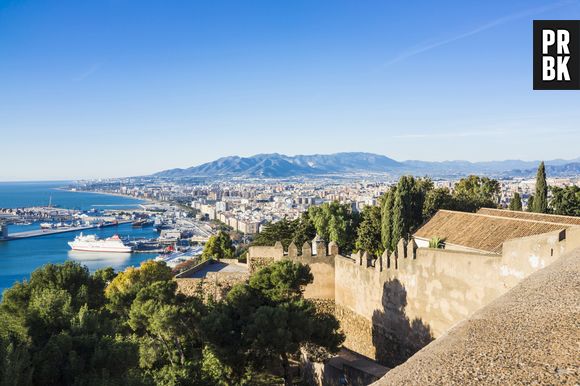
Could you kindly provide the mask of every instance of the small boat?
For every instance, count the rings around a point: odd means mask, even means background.
[[[138,228],[151,226],[155,223],[151,220],[145,219],[139,219],[132,222],[132,227]]]

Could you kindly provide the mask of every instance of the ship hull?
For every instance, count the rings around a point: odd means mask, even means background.
[[[106,246],[92,245],[82,245],[71,243],[68,243],[72,250],[78,251],[89,252],[103,252],[126,253],[132,253],[132,247],[125,247],[121,246],[117,247]]]

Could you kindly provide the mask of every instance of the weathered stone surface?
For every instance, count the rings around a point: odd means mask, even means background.
[[[249,277],[249,273],[245,272],[232,272],[228,273],[220,272],[209,272],[204,279],[176,279],[178,286],[178,292],[182,293],[188,296],[199,296],[206,300],[210,298],[217,300],[223,299],[235,284],[247,281]]]
[[[298,255],[298,249],[295,243],[293,242],[291,242],[288,248],[288,257],[290,258],[299,256]]]
[[[275,261],[273,257],[256,257],[251,259],[248,263],[248,268],[250,273],[251,273],[255,272],[268,265],[274,262]]]
[[[376,352],[372,340],[372,325],[370,321],[358,314],[346,308],[336,304],[336,310],[335,314],[340,323],[342,332],[344,333],[346,338],[344,343],[344,347],[370,358],[374,360]]]
[[[347,257],[330,253],[324,257],[311,255],[312,248],[307,242],[303,247],[303,255],[295,257],[272,247],[252,247],[249,254],[257,265],[288,258],[310,265],[315,281],[305,288],[305,298],[334,300],[336,315],[346,336],[345,347],[391,367],[399,365],[432,340],[445,335],[449,328],[464,320],[518,284],[527,276],[551,264],[568,251],[580,246],[580,227],[516,239],[509,239],[503,243],[501,254],[467,250],[420,248],[413,242],[406,244],[399,241],[397,250],[390,256],[384,255],[373,263],[363,251]],[[333,252],[333,246],[329,245],[329,252]],[[549,345],[538,350],[549,349]]]
[[[578,385],[580,379],[579,344],[580,307],[578,301],[580,294],[580,249],[577,249],[546,268],[534,273],[508,292],[453,328],[444,336],[431,343],[402,365],[392,370],[375,385],[516,385]]]

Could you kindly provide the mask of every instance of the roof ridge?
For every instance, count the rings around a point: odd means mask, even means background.
[[[573,224],[557,222],[528,219],[513,217],[498,216],[489,214],[476,213],[472,212],[466,212],[449,210],[441,209],[440,211],[452,213],[456,213],[472,215],[483,217],[500,219],[508,221],[517,221],[537,223],[547,224],[560,225],[567,227],[574,226],[580,226],[579,224]],[[488,208],[491,209],[493,208]]]
[[[513,213],[525,213],[526,215],[535,216],[546,216],[563,218],[574,219],[579,219],[580,221],[580,217],[574,216],[565,215],[548,213],[543,213],[518,211],[506,209],[492,208],[483,207],[478,210],[484,210],[501,211]]]

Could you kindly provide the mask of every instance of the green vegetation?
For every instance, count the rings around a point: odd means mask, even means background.
[[[462,179],[456,184],[453,194],[446,188],[434,188],[432,181],[428,179],[416,179],[410,176],[402,176],[397,185],[393,187],[383,196],[381,212],[381,239],[383,248],[391,252],[395,250],[398,242],[401,238],[408,240],[413,232],[436,213],[440,209],[467,211],[475,211],[483,206],[496,207],[499,197],[499,185],[498,181],[484,177],[472,176]]]
[[[393,230],[392,232],[393,224],[393,210],[394,202],[396,194],[396,187],[392,187],[383,195],[381,211],[381,238],[383,249],[389,251],[393,251],[396,246],[397,241],[392,238]]]
[[[234,286],[223,303],[213,308],[206,319],[204,331],[211,343],[209,347],[214,357],[222,364],[223,372],[228,384],[253,384],[247,381],[248,375],[264,366],[270,365],[279,366],[282,371],[285,385],[292,385],[292,374],[289,360],[290,356],[297,357],[300,348],[314,346],[328,353],[335,353],[345,337],[339,331],[339,324],[332,315],[317,312],[313,303],[303,298],[302,293],[304,286],[313,280],[309,267],[289,261],[282,261],[266,267],[254,275],[248,283]]]
[[[355,245],[357,250],[367,251],[376,256],[380,256],[384,250],[381,238],[381,231],[382,227],[381,220],[381,208],[376,206],[365,206],[361,213],[361,219],[362,219],[357,231],[357,237]]]
[[[532,195],[528,198],[527,205],[527,211],[529,212],[533,212],[534,204],[534,196]]]
[[[60,265],[47,265],[33,272],[30,281],[16,284],[5,292],[0,307],[0,385],[216,385],[275,383],[277,368],[282,368],[287,385],[291,380],[289,358],[296,356],[299,348],[312,346],[329,353],[337,350],[343,339],[334,316],[317,313],[313,304],[302,297],[303,287],[313,280],[308,267],[299,264],[287,262],[277,263],[255,274],[249,282],[235,286],[225,301],[203,303],[200,299],[176,293],[176,283],[171,276],[171,271],[164,263],[147,261],[138,269],[132,268],[118,274],[109,268],[90,274],[85,266],[70,262]]]
[[[580,216],[580,187],[576,186],[569,186],[564,188],[556,187],[549,187],[552,193],[552,197],[549,203],[554,214],[574,216]]]
[[[292,221],[285,218],[277,222],[266,225],[255,237],[251,245],[264,246],[273,245],[278,241],[280,241],[286,249],[291,242],[295,240],[298,228],[301,221],[299,220],[294,220]],[[315,236],[313,234],[312,237],[309,241]]]
[[[324,240],[328,242],[332,241],[336,242],[341,250],[347,251],[351,251],[355,250],[356,232],[360,221],[358,213],[353,211],[350,205],[346,204],[341,204],[337,202],[325,203],[319,206],[313,206],[309,208],[308,215],[314,226],[318,235]]]
[[[454,209],[457,210],[470,212],[474,212],[483,207],[495,208],[498,206],[500,191],[500,186],[498,180],[472,175],[460,180],[455,186],[453,194],[454,204]]]
[[[520,194],[518,192],[514,192],[509,204],[508,207],[509,210],[518,211],[522,211],[522,202]]]
[[[234,254],[235,250],[234,246],[232,245],[232,241],[228,233],[220,230],[216,235],[212,235],[209,239],[204,248],[202,255],[202,259],[206,260],[209,259],[213,259],[217,260],[224,259],[229,259],[234,258]]]
[[[411,176],[404,176],[399,179],[394,197],[394,201],[392,211],[391,243],[395,241],[395,244],[390,246],[394,249],[396,242],[402,238],[408,240],[410,236],[423,222],[423,206],[427,191],[433,188],[432,182],[428,179],[416,179]]]
[[[536,184],[534,197],[532,209],[533,212],[542,213],[547,213],[548,207],[548,188],[546,180],[546,175],[544,162],[541,162],[538,168],[536,178]]]
[[[273,245],[280,240],[286,249],[292,241],[300,248],[306,241],[310,242],[318,233],[326,242],[334,241],[338,244],[340,249],[344,251],[354,251],[357,235],[356,231],[359,224],[359,215],[351,209],[350,205],[334,202],[323,204],[319,206],[313,206],[298,219],[294,220],[289,220],[285,218],[275,223],[268,224],[255,238],[252,245]]]
[[[440,238],[435,236],[429,240],[429,248],[439,249],[443,249],[445,245],[444,240]]]
[[[460,180],[455,187],[453,194],[446,188],[435,188],[432,181],[427,178],[417,179],[411,176],[402,176],[396,185],[392,187],[380,198],[378,207],[365,207],[360,214],[352,211],[350,205],[333,202],[311,207],[299,219],[293,220],[283,219],[278,222],[268,224],[255,238],[251,245],[260,246],[271,246],[280,240],[286,249],[293,242],[300,248],[305,241],[311,241],[317,233],[323,240],[336,242],[342,252],[348,254],[356,250],[364,250],[376,256],[381,255],[384,250],[394,251],[400,238],[408,239],[426,221],[440,209],[467,211],[475,211],[482,207],[496,207],[499,200],[499,184],[497,180],[475,176],[470,176]]]

